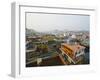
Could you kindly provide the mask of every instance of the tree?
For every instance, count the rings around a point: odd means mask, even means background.
[[[36,51],[44,53],[47,53],[48,51],[48,45],[44,44],[40,44],[37,46],[37,50]]]

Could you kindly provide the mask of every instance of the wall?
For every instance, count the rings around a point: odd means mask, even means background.
[[[93,74],[94,73],[90,74],[86,73],[84,75],[82,74],[77,75],[73,74],[66,74],[62,76],[56,76],[58,75],[51,77],[50,78],[48,74],[48,76],[39,77],[35,77],[37,76],[30,78],[19,78],[16,80],[33,80],[31,79],[36,80],[48,80],[46,79],[51,80],[51,79],[60,80],[85,80],[83,79],[92,80],[98,80],[100,78],[99,76],[100,70],[99,66],[100,68],[100,60],[99,56],[100,58],[99,48],[98,44],[100,43],[100,35],[99,37],[100,31],[99,32],[100,28],[100,22],[99,24],[100,18],[100,7],[99,3],[100,4],[99,0],[15,0],[17,1],[32,2],[33,2],[34,5],[42,5],[55,6],[59,6],[74,5],[94,6],[97,7],[98,11],[97,12],[97,21],[96,32],[96,36],[97,36],[95,44],[97,45],[96,50],[97,53],[99,53],[96,61],[98,61],[98,65],[97,68],[98,72]],[[14,80],[14,78],[10,77],[11,63],[11,2],[16,1],[14,0],[1,0],[0,5],[0,11],[1,9],[0,14],[0,38],[1,36],[0,41],[0,64],[1,62],[0,67],[0,80]]]

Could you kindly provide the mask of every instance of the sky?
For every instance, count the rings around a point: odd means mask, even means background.
[[[86,15],[75,15],[67,14],[65,15],[61,14],[63,15],[59,14],[55,14],[41,13],[27,13],[26,16],[26,26],[28,29],[32,29],[39,32],[42,32],[56,30],[60,30],[64,31],[62,30],[75,31],[89,31],[89,29],[90,23],[89,25],[90,21],[90,16]]]

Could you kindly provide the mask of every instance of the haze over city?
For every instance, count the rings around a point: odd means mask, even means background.
[[[39,32],[42,32],[56,30],[61,30],[76,31],[89,31],[89,26],[90,26],[89,22],[90,20],[90,16],[86,15],[73,15],[69,14],[71,15],[67,14],[69,15],[65,14],[67,15],[55,14],[50,14],[44,13],[46,14],[42,13],[43,14],[39,13],[27,13],[26,16],[26,26],[28,29],[32,29]]]
[[[84,64],[86,65],[90,64],[90,38],[89,31],[90,17],[87,15],[86,15],[62,14],[38,13],[27,13],[26,16],[26,46],[26,67],[30,67],[47,66],[51,66],[68,65],[80,65]]]

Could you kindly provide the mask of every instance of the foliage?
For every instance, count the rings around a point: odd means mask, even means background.
[[[36,51],[44,53],[47,53],[48,51],[48,45],[44,44],[40,44],[38,45],[37,46],[37,50]]]

